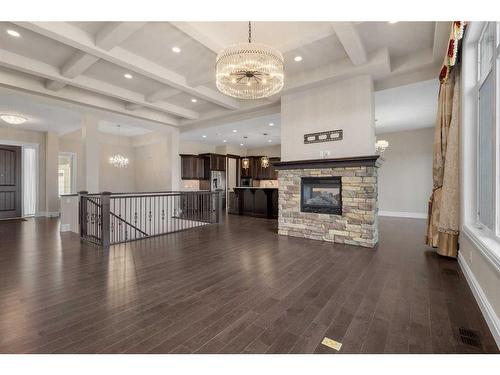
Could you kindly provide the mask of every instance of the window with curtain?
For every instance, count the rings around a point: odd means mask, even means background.
[[[58,174],[58,181],[59,195],[68,194],[74,193],[75,187],[74,188],[75,159],[75,155],[70,153],[59,153]]]
[[[498,112],[500,91],[498,72],[499,57],[498,48],[498,23],[490,22],[485,25],[480,38],[478,46],[478,72],[477,95],[478,108],[477,151],[478,164],[477,181],[477,219],[481,226],[496,235],[500,235],[499,207],[500,203],[498,197],[500,190],[499,176],[496,169],[499,164],[499,154],[497,150],[500,146],[497,139],[499,130],[499,116]]]

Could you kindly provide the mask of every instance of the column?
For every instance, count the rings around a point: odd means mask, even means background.
[[[59,215],[60,208],[60,204],[58,186],[58,173],[59,139],[57,134],[52,132],[47,132],[45,136],[45,142],[46,146],[45,153],[46,165],[45,169],[46,177],[45,175],[46,187],[45,193],[46,203],[46,215],[50,217]]]
[[[85,170],[85,190],[91,193],[95,193],[99,192],[100,188],[99,182],[100,156],[99,134],[98,127],[99,122],[97,118],[91,115],[85,114],[82,119],[82,138],[84,159],[82,164]]]

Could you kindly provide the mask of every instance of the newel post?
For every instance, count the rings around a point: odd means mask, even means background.
[[[87,229],[86,210],[86,202],[84,202],[84,197],[88,196],[88,191],[79,191],[78,194],[78,217],[79,231],[80,237],[82,237],[87,234],[86,227]]]
[[[101,192],[101,226],[102,246],[105,248],[109,248],[110,244],[110,200],[111,192]]]

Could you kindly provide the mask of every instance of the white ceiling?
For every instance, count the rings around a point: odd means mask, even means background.
[[[225,96],[214,87],[214,66],[216,54],[223,48],[233,43],[247,41],[247,22],[0,22],[0,85],[19,88],[41,95],[54,97],[161,123],[166,126],[190,127],[215,118],[220,118],[268,105],[269,101],[241,101]],[[361,67],[374,78],[376,87],[393,87],[401,84],[401,77],[434,77],[437,73],[445,50],[443,46],[449,34],[448,22],[401,22],[394,24],[386,22],[254,22],[252,26],[254,41],[270,44],[284,52],[286,78],[283,93],[300,90],[312,80],[330,82],[344,79]],[[10,28],[22,34],[19,38],[10,37],[6,32]],[[134,79],[124,79],[124,73],[131,73]],[[298,55],[304,57],[300,63],[292,59]],[[180,54],[172,52],[174,46],[181,48]],[[280,98],[278,94],[271,102],[279,103]]]
[[[199,142],[217,145],[230,145],[239,147],[252,148],[275,145],[281,143],[280,130],[280,115],[277,113],[239,121],[231,122],[204,129],[196,129],[181,134],[181,140]],[[272,122],[273,126],[268,125]]]
[[[281,50],[285,58],[285,86],[281,94],[265,100],[243,101],[225,96],[216,89],[214,82],[214,66],[216,54],[223,48],[234,43],[247,41],[247,22],[0,22],[0,86],[17,89],[37,95],[104,111],[124,116],[110,123],[124,123],[149,129],[152,123],[165,129],[180,128],[186,134],[193,132],[194,136],[200,136],[197,129],[221,126],[226,123],[233,123],[238,116],[255,113],[255,120],[248,123],[250,133],[259,121],[261,110],[271,105],[279,106],[280,95],[306,88],[311,83],[331,82],[344,79],[360,69],[373,77],[376,89],[388,89],[436,77],[446,49],[449,26],[448,22],[401,22],[394,24],[386,22],[256,22],[252,24],[253,40],[269,44]],[[29,104],[11,110],[32,112],[33,118],[25,127],[36,121],[45,122],[45,127],[57,123],[51,110],[36,111]],[[397,120],[382,114],[379,120],[385,122],[386,129]],[[10,37],[6,32],[10,28],[22,34],[19,38]],[[299,54],[304,59],[297,63],[292,59]],[[172,52],[174,46],[181,48],[180,54]],[[63,115],[61,127],[68,127]],[[132,74],[132,79],[123,78],[125,73]]]
[[[22,125],[10,125],[0,120],[0,127],[9,127],[17,129],[27,130],[48,131],[63,134],[79,129],[81,126],[81,115],[74,111],[69,110],[56,104],[48,104],[41,101],[31,100],[25,95],[13,91],[0,88],[0,113],[19,114],[29,119]]]
[[[435,79],[376,92],[375,97],[375,107],[376,131],[378,134],[383,133],[430,127],[434,126],[437,113],[437,100],[439,88],[439,81]]]
[[[24,130],[31,130],[45,132],[53,132],[59,135],[67,134],[81,128],[82,118],[82,113],[88,111],[80,106],[68,103],[62,106],[62,102],[48,98],[45,98],[14,90],[0,87],[0,113],[17,114],[24,116],[28,119],[24,124],[18,125],[10,125],[0,120],[0,127]],[[146,134],[158,129],[157,124],[149,124],[144,121],[110,113],[100,112],[96,116],[101,119],[99,123],[99,131],[105,133],[130,137]]]

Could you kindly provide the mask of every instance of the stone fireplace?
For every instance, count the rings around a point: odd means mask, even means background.
[[[378,243],[377,198],[377,155],[373,156],[281,162],[274,165],[279,172],[279,234],[367,247],[373,247]]]

